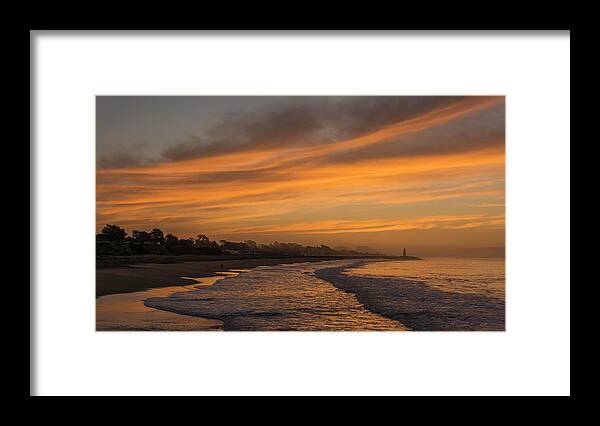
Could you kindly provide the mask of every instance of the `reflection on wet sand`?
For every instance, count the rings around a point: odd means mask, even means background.
[[[151,297],[166,297],[194,290],[198,287],[210,286],[227,277],[237,275],[245,270],[233,270],[222,272],[215,276],[198,278],[190,277],[181,277],[193,281],[191,285],[154,288],[137,292],[102,296],[96,299],[96,331],[116,330],[134,330],[145,331],[168,330],[172,331],[217,330],[223,330],[223,325],[221,321],[158,310],[144,305],[144,300]]]

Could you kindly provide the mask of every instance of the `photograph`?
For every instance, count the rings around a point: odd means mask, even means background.
[[[96,96],[96,331],[505,331],[505,96],[427,96]]]
[[[570,329],[570,30],[56,30],[30,29],[30,396],[410,396],[572,396]]]

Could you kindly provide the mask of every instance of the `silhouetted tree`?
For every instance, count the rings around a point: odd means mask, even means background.
[[[165,241],[165,239],[163,231],[157,228],[154,228],[150,233],[150,238],[152,243],[158,243],[159,245],[163,245]]]
[[[143,231],[133,230],[132,233],[132,238],[134,242],[139,243],[144,243],[151,242],[151,236],[149,232]]]
[[[222,249],[226,251],[243,254],[247,254],[249,252],[249,248],[248,245],[242,242],[232,242],[224,240],[220,240],[221,246]]]
[[[104,240],[111,241],[115,241],[122,242],[125,238],[127,234],[125,230],[116,225],[107,224],[103,227],[101,231],[101,236],[102,234]]]
[[[258,245],[255,241],[251,240],[247,240],[243,242],[245,243],[248,248],[248,253],[252,254],[256,254],[256,253],[258,249]]]
[[[106,224],[96,238],[96,252],[100,255],[160,254],[182,254],[215,255],[227,254],[244,255],[256,255],[280,257],[309,256],[326,256],[341,255],[346,256],[363,254],[359,251],[355,251],[344,247],[331,248],[325,245],[315,247],[302,245],[297,243],[281,243],[276,241],[270,244],[258,244],[252,240],[247,240],[243,242],[233,242],[221,239],[219,244],[215,241],[211,241],[208,236],[199,233],[195,238],[181,239],[170,233],[165,236],[162,230],[155,228],[150,231],[133,230],[130,238],[124,229],[116,225]]]
[[[193,248],[194,244],[194,240],[190,238],[191,239],[180,239],[179,242],[180,246],[186,248]]]
[[[170,233],[165,236],[164,241],[165,246],[169,249],[177,248],[179,241],[178,237]]]
[[[194,245],[198,247],[210,247],[211,243],[209,239],[206,235],[202,234],[198,234],[195,240],[194,241]]]

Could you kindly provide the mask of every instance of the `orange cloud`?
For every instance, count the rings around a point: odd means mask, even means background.
[[[324,145],[305,147],[296,146],[227,153],[211,157],[169,162],[141,167],[97,169],[97,221],[99,226],[105,223],[116,223],[130,228],[160,226],[167,230],[192,235],[198,232],[211,233],[213,237],[240,234],[262,235],[269,234],[348,234],[411,230],[495,228],[504,226],[504,216],[488,216],[472,205],[504,205],[504,147],[502,135],[478,145],[476,136],[466,147],[459,144],[460,134],[443,141],[434,140],[437,145],[454,144],[461,149],[445,149],[438,153],[404,152],[400,156],[363,158],[357,155],[348,161],[339,161],[336,155],[354,150],[374,150],[391,145],[405,143],[406,138],[429,129],[437,129],[441,135],[445,126],[502,103],[504,98],[475,96],[354,138]],[[447,206],[440,206],[440,200],[448,201]]]

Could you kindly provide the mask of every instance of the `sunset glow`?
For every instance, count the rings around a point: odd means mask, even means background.
[[[428,98],[425,103],[409,98],[405,103],[390,103],[389,98],[326,98],[328,105],[314,107],[319,98],[273,98],[273,103],[255,98],[226,98],[218,111],[210,111],[211,98],[194,98],[199,105],[165,99],[165,105],[158,105],[161,98],[151,97],[148,103],[127,98],[98,97],[97,228],[112,222],[128,230],[158,227],[186,238],[202,232],[214,239],[253,240],[260,242],[284,241],[354,247],[365,244],[389,253],[397,253],[407,245],[424,253],[458,249],[502,248],[504,244],[504,171],[505,164],[504,97]],[[172,134],[136,134],[136,127],[151,127],[154,119],[161,128],[176,129]],[[103,116],[118,114],[121,120],[103,120]],[[301,109],[294,105],[294,100],[301,99]],[[169,113],[161,116],[162,108],[168,108]],[[351,113],[361,118],[353,121]]]

